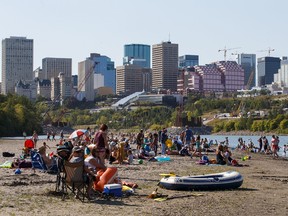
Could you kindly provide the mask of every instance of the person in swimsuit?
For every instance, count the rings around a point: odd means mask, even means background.
[[[96,146],[97,151],[99,155],[99,157],[102,163],[105,164],[106,150],[107,149],[109,149],[107,134],[108,126],[106,124],[102,124],[100,127],[100,130],[96,133],[95,134],[94,139],[94,143]]]

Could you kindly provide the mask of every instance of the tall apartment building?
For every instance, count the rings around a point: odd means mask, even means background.
[[[137,65],[122,65],[124,66],[120,66],[116,67],[116,78],[117,82],[116,89],[116,94],[126,95],[126,96],[136,92],[146,91],[147,92],[151,91],[151,69],[149,68],[144,68]]]
[[[271,84],[274,80],[274,74],[278,73],[278,69],[280,68],[280,58],[276,57],[263,57],[257,59],[257,66],[256,81],[256,85],[259,87],[264,86],[268,84]]]
[[[152,88],[155,89],[164,89],[168,90],[175,91],[177,90],[177,86],[178,66],[178,44],[173,44],[169,41],[167,42],[162,42],[161,44],[157,44],[152,46]]]
[[[63,72],[65,77],[67,77],[71,78],[72,74],[72,59],[70,58],[49,58],[51,57],[42,59],[42,72],[45,80],[46,79],[50,79],[53,77],[58,77],[59,73],[62,72]]]
[[[194,66],[199,65],[199,56],[197,55],[182,55],[184,56],[179,56],[178,60],[179,64],[179,68],[186,68]]]
[[[241,53],[243,54],[238,54],[238,63],[244,70],[244,85],[250,88],[256,86],[255,80],[256,74],[256,55],[254,54],[245,54]],[[250,81],[249,79],[251,78],[251,83],[247,83]]]
[[[95,62],[88,58],[87,59],[83,61],[78,63],[78,95],[76,95],[78,100],[82,100],[85,97],[87,101],[94,101],[95,97],[94,82],[93,70],[92,72],[94,64],[95,66]]]
[[[225,89],[226,92],[233,92],[237,90],[240,90],[244,88],[244,72],[243,68],[234,61],[218,61],[220,62],[216,62],[215,64],[218,70],[221,72],[223,80],[222,79]]]
[[[244,83],[244,70],[236,62],[232,61],[222,61],[200,66],[195,66],[186,71],[188,78],[188,83],[186,84],[182,80],[178,80],[178,91],[185,91],[186,87],[190,90],[204,92],[232,92],[243,89]]]
[[[207,92],[223,92],[225,88],[223,82],[223,78],[222,74],[218,69],[214,63],[212,64],[208,64],[204,66],[195,66],[195,72],[194,76],[192,80],[197,81],[194,85],[194,89],[195,90],[197,91],[198,89],[195,88],[196,87],[198,86],[200,91]]]
[[[33,39],[28,39],[25,37],[11,37],[2,40],[2,94],[15,93],[15,86],[20,80],[25,81],[29,81],[33,80]]]
[[[128,45],[124,45],[124,52],[123,65],[130,64],[134,64],[143,67],[147,68],[151,68],[150,65],[151,58],[150,45],[140,44],[126,44]]]
[[[95,63],[94,74],[94,89],[97,89],[101,87],[106,87],[111,88],[113,93],[115,94],[116,90],[116,70],[114,66],[114,62],[108,57],[97,53],[91,53],[89,59]]]

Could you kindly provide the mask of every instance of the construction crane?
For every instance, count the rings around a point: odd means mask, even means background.
[[[225,45],[224,49],[219,49],[218,52],[222,52],[223,50],[224,54],[224,59],[226,62],[227,51],[229,50],[240,49],[240,47],[233,48],[229,48],[227,49]]]
[[[249,78],[246,85],[246,90],[249,90],[250,89],[254,76],[255,72],[252,68],[250,75],[249,74]]]
[[[265,50],[261,50],[257,52],[268,52],[268,56],[270,57],[271,52],[274,51],[275,51],[275,49],[271,49],[269,46],[269,48]]]
[[[87,74],[86,72],[84,79],[79,83],[77,91],[75,92],[73,96],[76,98],[78,94],[82,89],[85,84],[93,72],[97,63],[98,62],[94,62],[90,69],[89,69]],[[51,116],[49,116],[49,112],[53,109],[56,103],[59,99],[61,95],[60,93],[52,102],[46,111],[43,115],[43,119],[47,114],[52,121]],[[61,112],[55,122],[58,123],[58,127],[59,126],[59,122],[62,118],[67,112],[68,110],[67,108],[63,108],[61,111]]]
[[[77,99],[77,96],[82,89],[85,84],[93,72],[95,68],[98,63],[99,62],[94,62],[93,64],[85,75],[84,79],[79,83],[77,91],[75,92],[73,96]],[[61,112],[58,117],[56,121],[58,124],[59,126],[59,123],[62,118],[68,111],[68,109],[64,107],[61,111]]]
[[[73,96],[74,96],[76,99],[79,92],[80,92],[89,78],[93,72],[95,68],[98,63],[99,62],[94,62],[93,64],[85,75],[84,79],[79,83],[77,91],[75,92]]]

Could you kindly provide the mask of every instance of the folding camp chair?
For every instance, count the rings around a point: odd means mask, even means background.
[[[30,151],[31,157],[31,161],[33,170],[34,169],[39,169],[45,172],[50,173],[57,173],[58,168],[55,160],[53,160],[53,164],[49,167],[47,167],[42,157],[37,151],[32,150]]]
[[[66,189],[68,189],[78,198],[83,202],[87,196],[87,191],[88,185],[86,181],[84,167],[84,161],[82,161],[75,163],[71,163],[67,161],[64,161],[64,171],[65,175],[63,185],[63,191],[62,200],[64,200],[66,195],[68,194]]]

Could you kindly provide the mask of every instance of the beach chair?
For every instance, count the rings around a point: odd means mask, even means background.
[[[63,183],[62,200],[65,200],[65,198],[68,193],[68,189],[74,194],[76,198],[80,199],[83,203],[87,195],[87,190],[88,184],[85,177],[84,165],[84,161],[82,161],[75,163],[71,163],[67,161],[64,161],[64,174]]]
[[[45,163],[42,157],[37,151],[33,150],[30,151],[31,157],[32,169],[40,169],[41,171],[53,174],[53,173],[56,174],[58,170],[58,168],[55,160],[54,159],[52,165],[48,167]]]
[[[56,182],[56,186],[55,191],[58,192],[64,191],[65,178],[64,167],[64,159],[58,156],[56,159],[57,169]]]

